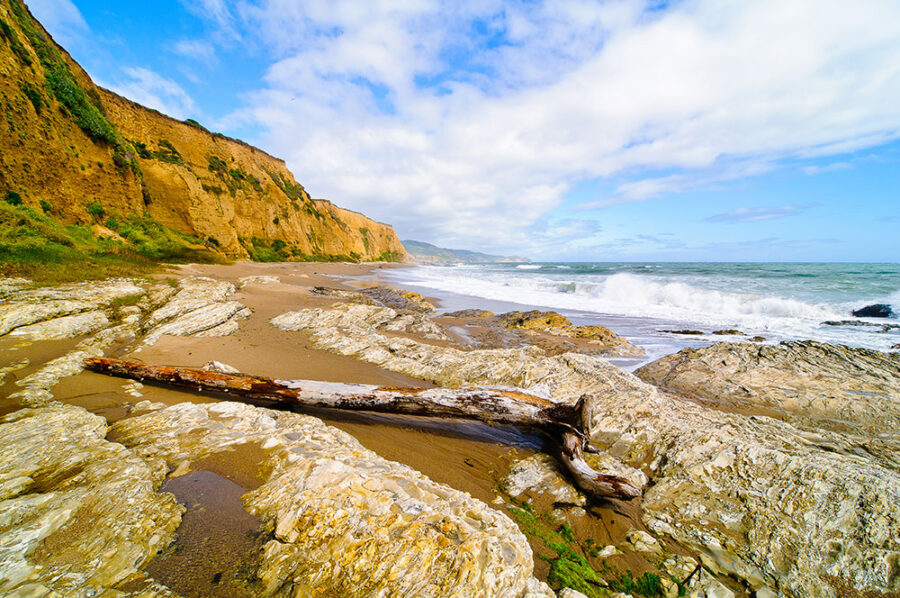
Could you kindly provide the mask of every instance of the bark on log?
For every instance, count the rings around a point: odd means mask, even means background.
[[[584,461],[585,436],[581,430],[582,399],[574,405],[560,404],[516,390],[478,387],[457,389],[439,388],[396,388],[371,385],[335,383],[305,380],[278,380],[241,374],[227,374],[208,370],[148,365],[106,358],[88,358],[85,362],[87,369],[98,373],[174,386],[197,391],[216,391],[259,401],[270,401],[279,404],[424,416],[474,419],[485,422],[540,428],[561,439],[561,458],[578,486],[589,495],[607,498],[631,499],[641,495],[641,490],[622,477],[598,473]]]

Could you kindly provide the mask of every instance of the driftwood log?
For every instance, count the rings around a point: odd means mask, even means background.
[[[396,388],[371,385],[335,383],[305,380],[278,380],[242,374],[229,374],[209,370],[148,365],[106,358],[88,358],[85,362],[87,369],[99,373],[199,391],[212,391],[230,394],[254,402],[265,401],[287,406],[299,406],[368,411],[423,416],[472,419],[490,423],[498,423],[542,429],[560,440],[561,458],[579,488],[591,495],[606,498],[632,499],[641,495],[641,490],[623,477],[600,473],[590,467],[584,459],[583,450],[588,447],[581,427],[583,399],[572,405],[560,404],[516,390],[480,387],[455,389],[441,388]]]

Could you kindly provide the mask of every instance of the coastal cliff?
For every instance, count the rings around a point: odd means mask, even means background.
[[[281,160],[243,142],[210,132],[194,120],[182,122],[130,101],[95,85],[85,71],[54,41],[19,0],[0,0],[0,95],[4,117],[0,123],[0,192],[9,203],[27,206],[67,224],[90,224],[100,217],[120,220],[135,216],[148,218],[224,254],[266,261],[319,258],[404,261],[407,254],[392,228],[322,200],[313,200]]]

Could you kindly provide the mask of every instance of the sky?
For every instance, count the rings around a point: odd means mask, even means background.
[[[418,0],[162,0],[111,3],[105,0],[25,0],[33,13],[100,85],[178,118],[194,118],[209,128],[248,141],[283,159],[310,194],[394,225],[400,238],[547,261],[900,261],[900,3],[895,0],[643,0],[588,1]]]

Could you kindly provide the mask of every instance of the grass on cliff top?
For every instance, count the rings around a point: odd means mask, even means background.
[[[157,271],[164,262],[193,262],[216,263],[224,261],[218,254],[197,248],[192,240],[144,216],[132,216],[113,223],[125,241],[95,236],[89,227],[63,224],[51,215],[41,213],[31,207],[0,202],[0,277],[19,276],[46,283],[98,279],[116,276],[141,276]]]

